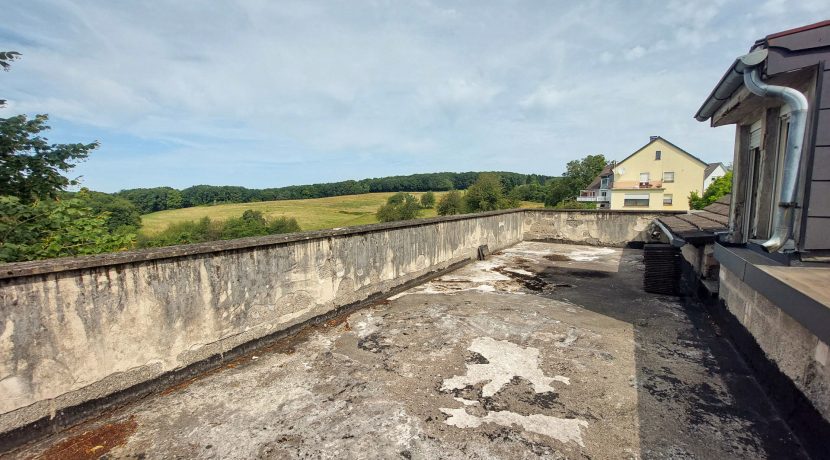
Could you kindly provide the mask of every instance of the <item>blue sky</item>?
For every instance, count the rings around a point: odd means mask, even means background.
[[[707,161],[730,161],[734,131],[729,127],[713,129],[691,117],[735,57],[746,52],[754,40],[774,32],[826,19],[830,10],[826,0],[706,1],[545,1],[541,2],[357,1],[340,2],[278,1],[26,1],[6,3],[0,33],[2,48],[24,53],[9,73],[0,73],[0,92],[10,102],[1,115],[49,113],[53,129],[48,136],[52,142],[101,142],[101,147],[72,173],[83,176],[83,185],[101,191],[168,185],[180,188],[200,184],[265,187],[434,171],[502,170],[560,175],[567,161],[598,152],[619,160],[647,142],[650,135],[662,136]]]

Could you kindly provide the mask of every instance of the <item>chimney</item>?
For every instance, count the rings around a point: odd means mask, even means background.
[[[650,142],[653,142],[659,138],[659,136],[650,136]]]

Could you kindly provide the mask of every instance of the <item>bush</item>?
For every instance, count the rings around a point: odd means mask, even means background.
[[[428,191],[421,196],[420,199],[421,206],[424,208],[434,208],[436,201],[435,195],[432,191]]]
[[[82,188],[80,193],[72,193],[66,192],[61,196],[68,199],[73,198],[78,198],[97,215],[106,212],[108,215],[107,225],[111,232],[115,232],[122,228],[133,232],[137,232],[141,225],[141,219],[139,210],[133,203],[128,200],[121,197],[105,193],[92,191]]]
[[[0,262],[10,262],[34,260],[49,258],[103,253],[128,249],[133,246],[135,235],[129,231],[111,230],[108,226],[109,212],[95,213],[84,201],[86,197],[81,193],[79,197],[66,199],[48,199],[38,200],[32,203],[24,203],[18,197],[0,196]]]
[[[188,244],[230,239],[296,232],[301,230],[295,218],[278,217],[270,220],[264,217],[260,211],[246,210],[241,217],[228,219],[224,221],[215,221],[205,217],[197,221],[190,221],[171,224],[163,231],[153,236],[140,235],[138,242],[139,247],[157,247],[181,244]]]
[[[578,210],[585,209],[596,209],[596,203],[586,202],[580,202],[573,199],[565,200],[560,202],[552,207],[555,209],[574,209]]]
[[[474,184],[470,186],[464,197],[464,208],[469,212],[479,212],[518,207],[518,200],[511,198],[505,197],[502,184],[499,176],[489,173],[482,173]]]
[[[417,198],[409,193],[400,192],[395,194],[388,198],[387,203],[379,208],[376,214],[377,218],[380,222],[388,222],[413,219],[417,218],[420,208]]]
[[[702,197],[693,191],[689,197],[689,204],[691,209],[702,209],[726,195],[731,193],[732,187],[732,171],[728,171],[725,175],[713,181],[705,191]]]
[[[510,198],[517,201],[528,201],[544,203],[545,201],[548,190],[543,186],[537,183],[532,183],[528,184],[525,184],[514,187],[509,194]]]
[[[451,190],[440,199],[437,206],[437,214],[443,216],[461,214],[464,212],[463,198],[460,192],[456,190]]]

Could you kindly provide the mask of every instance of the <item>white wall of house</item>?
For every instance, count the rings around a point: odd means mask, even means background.
[[[721,165],[717,166],[708,176],[704,177],[704,181],[702,190],[705,191],[711,183],[718,178],[724,176],[726,172],[725,168]]]

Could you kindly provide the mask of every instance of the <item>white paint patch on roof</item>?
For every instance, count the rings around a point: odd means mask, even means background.
[[[539,350],[531,347],[524,348],[508,341],[499,341],[489,337],[479,337],[474,340],[468,349],[483,356],[489,362],[485,364],[467,363],[467,373],[462,376],[455,376],[444,380],[441,390],[446,391],[464,388],[469,385],[474,385],[481,382],[487,382],[482,390],[482,396],[487,397],[495,395],[501,388],[515,377],[521,377],[531,382],[536,393],[552,392],[556,390],[550,385],[553,381],[560,379],[545,376],[539,365]]]
[[[615,249],[598,247],[599,248],[587,248],[572,251],[566,255],[574,261],[595,261],[615,253],[617,252]]]
[[[468,400],[460,397],[453,397],[456,401],[460,402],[466,406],[471,405],[478,405],[479,401],[472,400]]]
[[[485,423],[494,423],[507,427],[518,425],[528,431],[548,436],[564,443],[573,441],[584,448],[581,428],[589,426],[586,421],[578,419],[566,419],[538,414],[533,414],[526,416],[508,411],[493,411],[482,417],[468,414],[463,407],[458,409],[440,408],[442,412],[449,416],[445,423],[449,425],[461,428],[476,428]]]
[[[531,276],[535,276],[535,274],[529,271],[521,269],[515,268],[505,268],[505,271],[522,275]]]
[[[380,319],[374,317],[370,311],[365,313],[360,320],[353,323],[350,320],[350,325],[354,331],[360,338],[364,338],[378,330]]]

